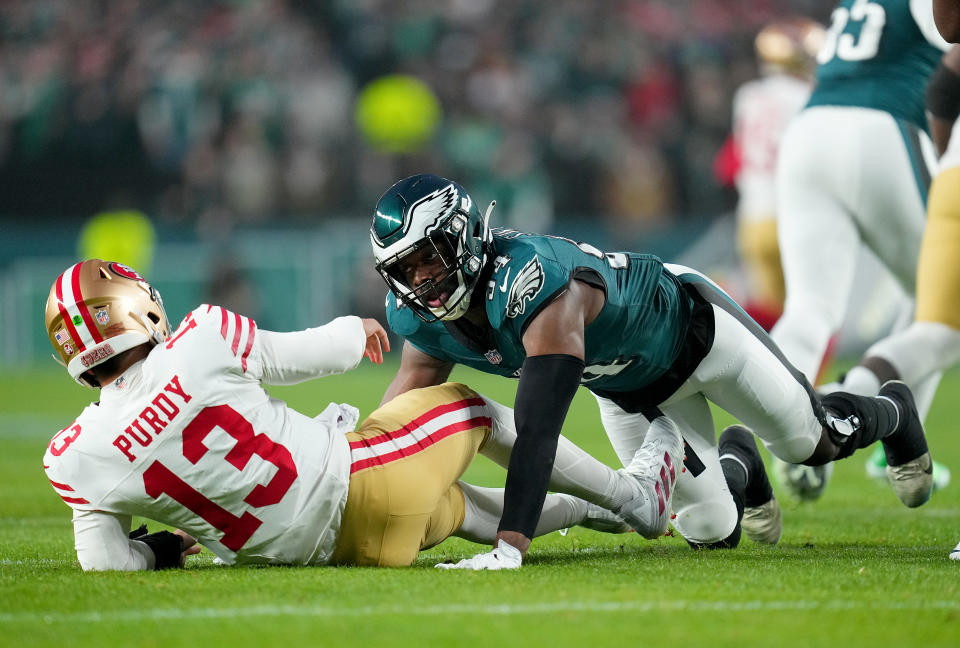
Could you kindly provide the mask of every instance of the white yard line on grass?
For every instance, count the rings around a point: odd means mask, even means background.
[[[349,607],[267,605],[261,606],[217,608],[172,608],[73,613],[0,613],[0,623],[28,623],[33,624],[127,622],[203,619],[222,619],[281,616],[290,617],[364,617],[372,615],[433,616],[464,615],[485,615],[502,616],[576,612],[609,613],[629,612],[634,613],[687,611],[692,612],[797,611],[819,610],[828,612],[857,610],[890,611],[960,610],[960,601],[950,600],[863,602],[846,600],[816,601],[770,601],[712,602],[675,600],[670,601],[557,602],[549,603],[488,605],[462,604],[424,606],[400,606],[396,605]]]

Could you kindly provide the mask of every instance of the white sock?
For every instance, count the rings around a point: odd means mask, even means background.
[[[870,370],[861,366],[855,366],[847,372],[842,385],[842,390],[857,395],[873,397],[877,395],[881,386],[878,377]]]
[[[930,374],[915,385],[911,384],[907,385],[912,389],[919,416],[924,421],[933,403],[936,392],[943,374],[942,370]]]
[[[865,356],[879,356],[893,365],[904,382],[911,386],[918,385],[931,374],[948,368],[960,361],[960,330],[954,329],[947,325],[933,322],[915,322],[906,329],[881,340],[869,348]]]
[[[634,488],[630,477],[616,471],[584,451],[562,435],[559,439],[549,486],[551,490],[572,495],[607,509],[614,509],[634,497]],[[510,454],[516,438],[513,410],[488,398],[483,397],[492,410],[492,433],[479,452],[504,468],[508,467]]]
[[[464,494],[465,506],[465,516],[461,527],[452,535],[482,544],[492,544],[495,539],[503,510],[504,489],[479,487],[461,481],[459,484]],[[583,522],[586,517],[588,508],[588,503],[570,495],[548,493],[546,497],[541,515],[535,531],[535,537],[551,532],[576,526]]]

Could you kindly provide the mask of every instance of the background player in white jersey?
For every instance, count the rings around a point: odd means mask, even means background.
[[[817,22],[801,17],[792,17],[769,24],[756,35],[755,47],[761,75],[737,88],[733,101],[733,131],[731,137],[737,168],[734,179],[739,198],[736,211],[738,248],[748,282],[748,296],[743,308],[768,331],[781,313],[785,296],[784,282],[776,230],[775,172],[780,139],[789,122],[804,106],[810,96],[815,54],[823,39],[824,30]]]
[[[848,308],[860,247],[867,246],[908,293],[912,295],[924,221],[926,193],[935,154],[928,135],[924,104],[925,84],[948,45],[934,28],[931,0],[842,0],[832,13],[832,22],[818,55],[817,84],[806,108],[791,124],[783,138],[777,172],[777,204],[778,232],[787,289],[784,313],[770,334],[789,360],[814,382],[831,338],[838,331]],[[808,482],[809,468],[786,474],[796,496],[818,498],[826,482],[826,473]],[[928,407],[939,377],[934,376],[925,383],[914,385],[920,408]]]
[[[269,397],[262,384],[288,384],[352,369],[365,356],[379,363],[388,338],[377,320],[343,316],[321,327],[288,334],[259,330],[251,319],[207,304],[192,311],[172,334],[158,293],[130,267],[96,259],[74,264],[56,280],[47,301],[46,323],[50,340],[71,376],[83,385],[100,388],[100,398],[50,442],[43,463],[53,488],[72,509],[77,555],[84,570],[162,568],[180,565],[196,539],[227,563],[410,565],[421,548],[432,546],[453,534],[478,542],[493,542],[502,507],[502,491],[457,482],[478,450],[505,465],[515,438],[512,411],[454,383],[405,394],[377,410],[354,430],[359,412],[349,405],[332,404],[312,419]],[[651,505],[640,481],[626,472],[615,472],[565,441],[551,479],[554,489],[584,494],[631,519]],[[603,530],[624,531],[628,528],[612,514],[569,495],[550,495],[537,529],[538,534],[579,524]],[[178,528],[178,533],[128,534],[134,514]],[[481,567],[520,566],[501,553]]]

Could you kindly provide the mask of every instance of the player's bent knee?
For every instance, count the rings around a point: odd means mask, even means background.
[[[794,436],[766,444],[770,452],[776,457],[789,463],[798,464],[805,463],[812,458],[818,449],[819,437],[816,438],[804,436]],[[826,462],[831,459],[825,459]]]
[[[737,511],[732,499],[728,497],[724,500],[716,499],[698,502],[687,505],[675,512],[676,516],[673,521],[673,525],[682,536],[690,543],[694,545],[711,545],[725,541],[734,533],[737,526]]]

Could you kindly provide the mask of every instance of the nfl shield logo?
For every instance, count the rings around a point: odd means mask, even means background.
[[[495,349],[491,349],[484,354],[487,360],[491,363],[497,365],[501,363],[503,359],[500,353]]]
[[[109,323],[110,319],[109,315],[106,310],[98,310],[95,315],[97,322],[101,325],[105,325]]]

